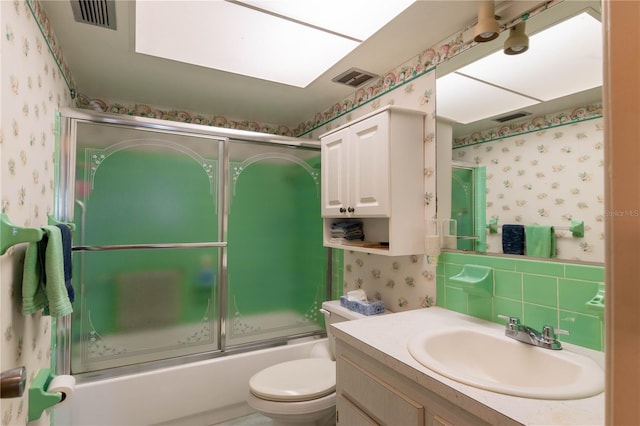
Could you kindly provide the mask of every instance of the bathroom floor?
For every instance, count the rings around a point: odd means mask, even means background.
[[[213,426],[271,426],[273,422],[269,418],[257,413],[256,413],[241,417],[222,423],[217,424]]]

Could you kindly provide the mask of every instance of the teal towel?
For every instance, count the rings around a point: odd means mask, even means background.
[[[32,314],[43,308],[45,314],[57,317],[64,316],[73,312],[66,288],[64,276],[64,263],[61,231],[55,226],[46,226],[42,228],[45,234],[40,242],[29,243],[25,257],[22,288],[23,304],[23,314]]]
[[[553,226],[527,225],[525,228],[525,238],[526,252],[527,256],[542,257],[548,258],[555,257],[556,253],[556,238]]]

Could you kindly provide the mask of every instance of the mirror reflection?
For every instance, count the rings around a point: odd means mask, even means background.
[[[510,31],[504,31],[497,40],[477,45],[437,68],[438,149],[449,146],[449,155],[438,154],[439,180],[447,182],[439,187],[439,193],[451,194],[450,198],[439,196],[438,219],[452,218],[458,221],[457,250],[516,255],[604,263],[604,140],[602,108],[602,33],[599,1],[572,1],[557,5],[529,19],[522,17],[529,45],[521,54],[506,54],[502,51],[514,43],[507,42]]]

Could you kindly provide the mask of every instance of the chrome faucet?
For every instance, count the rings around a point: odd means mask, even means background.
[[[505,332],[506,336],[527,344],[553,350],[561,350],[562,348],[561,342],[557,340],[557,335],[560,334],[569,335],[568,331],[560,329],[556,329],[548,325],[543,326],[542,332],[539,332],[528,326],[521,324],[519,318],[502,315],[497,316],[507,322]]]

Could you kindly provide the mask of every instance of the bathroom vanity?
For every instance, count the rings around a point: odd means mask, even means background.
[[[428,328],[439,329],[449,327],[490,330],[502,333],[505,327],[438,307],[432,307],[333,325],[332,330],[336,340],[337,382],[337,425],[344,425],[472,425],[564,424],[569,425],[604,425],[604,393],[579,399],[562,400],[536,399],[493,392],[453,380],[425,367],[413,358],[407,348],[408,342]],[[604,361],[603,353],[564,343],[564,350],[590,358],[601,369]],[[556,385],[551,381],[549,389]],[[604,374],[599,370],[593,374]]]

